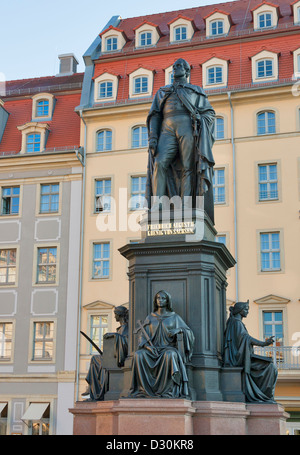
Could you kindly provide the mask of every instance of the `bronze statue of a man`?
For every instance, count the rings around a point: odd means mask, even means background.
[[[212,148],[214,141],[214,127],[215,113],[202,88],[188,83],[188,78],[190,74],[190,65],[185,60],[180,58],[173,64],[174,84],[161,87],[156,94],[147,118],[149,145],[148,177],[147,182],[146,196],[148,207],[152,208],[153,196],[160,199],[163,195],[171,198],[175,196],[180,196],[184,204],[184,197],[190,197],[195,208],[196,196],[205,196],[205,209],[213,222],[213,201],[212,184],[214,160],[212,153]]]

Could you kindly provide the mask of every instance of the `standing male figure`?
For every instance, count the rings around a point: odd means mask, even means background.
[[[188,83],[188,78],[190,74],[190,65],[185,60],[180,58],[173,64],[174,83],[160,88],[156,94],[147,118],[149,141],[148,177],[147,181],[146,196],[148,207],[152,207],[153,197],[155,201],[163,196],[180,196],[184,204],[184,197],[192,197],[192,207],[196,208],[196,196],[205,196],[204,208],[214,222],[213,209],[212,182],[214,161],[212,153],[212,148],[214,141],[214,127],[215,113],[202,88]]]

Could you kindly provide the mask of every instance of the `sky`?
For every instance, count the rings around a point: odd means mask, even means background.
[[[126,18],[213,4],[229,2],[230,0],[162,0],[50,0],[0,0],[0,16],[1,20],[0,33],[0,81],[13,80],[56,75],[59,71],[59,62],[58,55],[62,54],[73,53],[79,62],[77,72],[84,72],[84,64],[82,56],[112,16],[120,15],[122,19]]]

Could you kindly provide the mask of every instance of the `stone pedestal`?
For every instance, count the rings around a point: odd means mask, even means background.
[[[282,406],[275,404],[261,404],[255,405],[242,403],[199,401],[194,402],[182,399],[123,399],[114,401],[94,402],[77,402],[71,412],[74,416],[74,435],[158,435],[162,436],[205,435],[284,435],[286,430],[285,423],[287,416]]]
[[[222,373],[222,364],[221,360],[226,319],[226,271],[236,263],[225,245],[215,241],[216,232],[209,218],[200,210],[193,210],[184,214],[180,212],[172,212],[168,219],[165,212],[149,213],[141,222],[143,238],[139,243],[125,245],[119,251],[129,262],[129,352],[124,368],[124,388],[119,397],[127,397],[129,392],[133,353],[137,350],[137,339],[134,333],[138,320],[144,320],[153,310],[153,298],[159,290],[166,290],[172,297],[172,306],[175,312],[180,315],[193,332],[195,337],[195,342],[191,364],[188,368],[191,400],[205,400],[212,401],[235,400],[235,396],[230,396],[230,385]],[[236,396],[237,401],[244,401],[240,387]],[[223,382],[229,388],[223,397],[222,386]]]

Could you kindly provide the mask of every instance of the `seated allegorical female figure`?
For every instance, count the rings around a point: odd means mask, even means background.
[[[140,337],[137,351],[134,353],[130,394],[129,396],[133,398],[149,398],[153,397],[170,398],[189,397],[188,380],[186,368],[186,362],[190,361],[192,354],[194,342],[194,336],[191,330],[185,323],[181,317],[174,312],[171,306],[171,296],[165,291],[159,291],[154,298],[154,310],[139,327]]]
[[[232,366],[243,367],[243,388],[247,402],[270,402],[274,402],[274,392],[278,371],[271,358],[254,354],[253,346],[267,346],[272,344],[274,340],[272,336],[265,341],[260,341],[250,336],[242,320],[243,318],[247,317],[249,310],[249,301],[247,302],[237,302],[234,306],[230,307],[230,316],[227,321],[224,344],[224,366]]]

